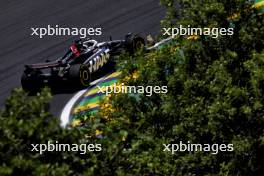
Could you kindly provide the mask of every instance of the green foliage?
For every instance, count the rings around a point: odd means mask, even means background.
[[[180,48],[174,45],[169,46],[146,55],[139,54],[132,58],[124,59],[120,66],[124,72],[124,77],[136,70],[139,72],[139,78],[135,80],[132,79],[125,83],[129,85],[156,86],[168,85],[169,93],[156,95],[149,97],[142,95],[120,95],[112,97],[112,103],[116,112],[110,115],[111,119],[115,119],[115,123],[107,125],[115,125],[118,129],[127,131],[129,143],[132,147],[131,153],[127,156],[126,165],[130,167],[124,173],[138,174],[187,175],[261,175],[264,171],[262,166],[263,160],[263,128],[264,124],[263,97],[263,77],[264,73],[263,64],[263,30],[263,15],[254,10],[248,10],[252,4],[242,1],[221,1],[208,1],[193,3],[189,1],[179,1],[185,4],[185,8],[181,11],[183,18],[174,25],[175,16],[168,14],[166,21],[163,25],[167,26],[182,24],[186,25],[190,24],[194,27],[229,27],[232,22],[235,26],[235,32],[233,36],[221,36],[216,39],[202,37],[195,41],[190,41],[179,38]],[[179,152],[173,155],[162,152],[162,143],[179,143],[179,141],[207,144],[234,144],[234,152],[221,152],[215,155],[204,152],[193,153]],[[240,16],[233,21],[229,20],[230,15],[239,12]],[[169,8],[173,9],[172,1],[161,1]]]
[[[0,158],[1,163],[0,170],[0,175],[74,175],[78,169],[77,175],[84,173],[88,170],[87,165],[92,165],[93,161],[88,153],[85,157],[76,152],[46,152],[42,155],[35,151],[31,151],[32,149],[31,144],[46,144],[50,139],[50,141],[68,144],[74,144],[89,143],[89,141],[85,137],[85,133],[76,129],[62,129],[57,118],[51,116],[48,112],[48,103],[51,97],[50,91],[48,89],[44,89],[41,93],[34,97],[27,96],[25,92],[20,89],[17,89],[12,92],[10,97],[6,101],[5,109],[1,111],[0,116],[1,123],[0,124],[0,132],[1,136],[0,141]]]

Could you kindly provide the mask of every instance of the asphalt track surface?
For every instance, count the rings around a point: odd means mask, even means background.
[[[79,28],[84,27],[101,27],[103,34],[97,37],[89,36],[100,41],[108,40],[110,35],[115,39],[123,39],[124,35],[129,32],[155,35],[159,33],[160,27],[160,20],[165,16],[165,9],[159,5],[159,0],[67,0],[26,0],[20,1],[6,0],[1,2],[0,11],[0,106],[3,107],[5,100],[14,88],[20,87],[20,78],[24,68],[24,64],[29,63],[44,62],[47,58],[53,60],[63,55],[73,40],[78,38],[74,36],[47,36],[41,39],[36,36],[31,36],[31,27],[47,27],[47,25],[53,26],[58,25],[62,27],[75,27]],[[69,99],[73,96],[74,92],[62,92],[54,94],[51,104],[51,112],[58,117],[62,109]]]

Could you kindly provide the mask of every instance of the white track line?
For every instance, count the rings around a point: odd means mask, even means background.
[[[83,96],[84,93],[85,95],[85,93],[89,88],[82,90],[76,93],[67,103],[64,107],[61,113],[60,118],[61,126],[63,127],[67,127],[65,126],[69,123],[72,109],[77,101],[78,101],[81,96]],[[98,83],[100,81],[105,78],[105,76],[101,78],[94,81],[90,83],[90,85],[94,85]]]
[[[82,90],[76,93],[67,103],[63,109],[60,117],[61,125],[63,127],[67,127],[65,126],[69,123],[70,119],[71,111],[76,102],[86,91],[86,89]]]

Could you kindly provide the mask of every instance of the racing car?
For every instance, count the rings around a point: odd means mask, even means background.
[[[21,78],[21,84],[23,89],[29,92],[34,93],[38,92],[41,88],[53,82],[57,83],[58,80],[66,80],[73,81],[83,86],[88,86],[91,81],[92,76],[106,65],[110,61],[114,59],[114,57],[123,53],[128,52],[132,54],[145,46],[145,41],[143,37],[129,33],[126,35],[124,40],[114,40],[110,39],[109,41],[99,43],[98,41],[92,39],[78,40],[74,41],[65,54],[60,58],[54,61],[47,61],[43,63],[31,64],[25,65],[25,69],[23,74]]]

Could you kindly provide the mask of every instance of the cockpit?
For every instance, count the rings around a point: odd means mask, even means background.
[[[94,50],[97,46],[98,42],[95,40],[87,40],[83,41],[79,40],[77,41],[75,41],[75,43],[71,45],[69,49],[66,53],[60,60],[65,61],[63,62],[68,62],[72,60],[73,60],[78,57],[82,54],[88,53]]]
[[[85,52],[88,52],[96,48],[96,47],[98,43],[96,40],[86,40],[88,41],[84,41],[83,44],[83,45]]]

